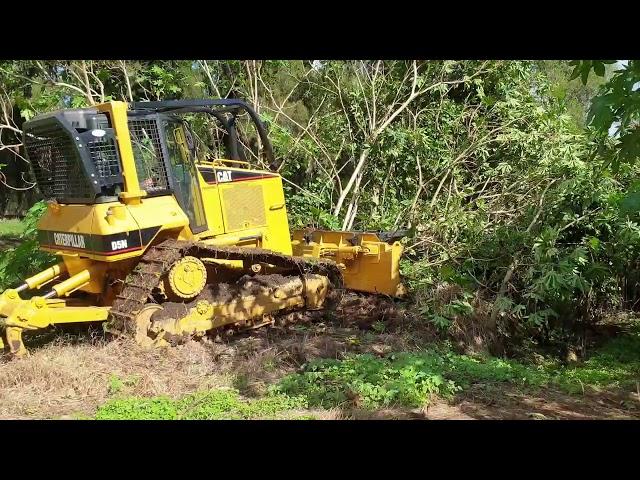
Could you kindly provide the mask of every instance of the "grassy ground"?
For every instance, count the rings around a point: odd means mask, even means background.
[[[213,390],[190,395],[174,400],[165,397],[153,398],[127,398],[108,401],[97,409],[96,418],[107,419],[137,418],[164,419],[188,418],[205,419],[228,418],[286,418],[288,412],[306,410],[309,418],[322,418],[322,412],[347,412],[366,417],[367,412],[373,416],[383,411],[408,414],[428,410],[433,404],[452,407],[467,400],[471,394],[483,393],[486,400],[508,392],[512,398],[533,398],[542,395],[558,401],[587,400],[579,406],[588,411],[578,415],[599,416],[604,410],[611,418],[633,416],[640,411],[640,400],[637,395],[640,366],[640,336],[637,331],[609,341],[581,365],[567,366],[550,361],[535,365],[493,358],[476,358],[456,353],[446,346],[413,352],[397,352],[379,356],[371,353],[347,354],[343,359],[315,359],[306,364],[298,371],[284,376],[269,386],[265,395],[251,400],[242,400],[237,391]],[[617,392],[619,400],[619,411],[611,413],[610,408],[589,407],[597,393]],[[532,418],[546,418],[559,413],[539,405],[520,413]],[[508,408],[502,414],[513,413]],[[629,392],[626,398],[621,392]]]
[[[24,226],[23,222],[19,219],[0,219],[0,242],[9,242],[16,239],[21,235],[24,230]]]
[[[401,315],[377,312],[387,317],[385,329],[371,327],[382,319],[374,318],[369,326],[343,314],[333,320],[304,318],[304,323],[293,326],[260,330],[224,340],[191,343],[164,350],[146,350],[126,341],[108,341],[99,334],[54,334],[30,340],[31,357],[0,364],[0,418],[186,419],[280,419],[391,418],[403,419],[474,418],[640,418],[640,399],[638,393],[640,374],[640,329],[631,325],[625,334],[607,340],[583,361],[569,366],[550,359],[530,363],[457,353],[450,345],[435,342],[428,330],[401,320]]]
[[[99,329],[60,329],[26,338],[31,357],[15,360],[0,359],[0,418],[157,419],[310,419],[377,418],[381,419],[566,418],[640,418],[640,323],[628,323],[624,334],[607,339],[578,363],[566,365],[553,358],[534,357],[535,361],[524,362],[456,351],[453,345],[440,341],[426,322],[388,303],[364,302],[351,298],[329,319],[316,312],[290,316],[297,324],[261,330],[231,338],[193,342],[165,350],[145,350],[129,341],[108,341]],[[0,247],[14,246],[24,226],[17,220],[0,220]]]

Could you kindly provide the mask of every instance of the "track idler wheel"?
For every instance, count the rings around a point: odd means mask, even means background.
[[[203,262],[197,258],[192,256],[187,256],[175,262],[170,269],[164,283],[165,294],[170,298],[184,300],[192,300],[200,294],[205,286],[207,281],[207,271]]]
[[[163,310],[162,306],[157,304],[147,304],[137,314],[135,318],[135,340],[140,346],[147,347],[162,346],[166,344],[161,337],[153,336],[152,338],[151,325],[152,325],[151,318],[155,313]]]
[[[149,303],[139,311],[135,318],[136,328],[134,337],[136,341],[140,346],[149,348],[156,347],[175,346],[186,342],[192,336],[178,330],[179,323],[174,319],[170,318],[153,318],[157,312],[159,317],[162,315],[163,308],[160,304]]]

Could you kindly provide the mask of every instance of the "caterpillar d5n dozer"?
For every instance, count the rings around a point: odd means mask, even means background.
[[[63,110],[35,117],[24,124],[24,146],[40,191],[48,201],[48,208],[38,225],[40,247],[58,256],[61,262],[27,279],[21,285],[0,294],[0,348],[16,356],[26,354],[22,333],[57,325],[84,322],[105,322],[106,331],[134,337],[141,344],[166,345],[222,327],[241,329],[272,323],[276,313],[331,307],[342,288],[400,297],[403,292],[398,266],[402,248],[397,237],[366,232],[342,232],[307,229],[290,234],[281,177],[270,169],[256,169],[246,159],[236,122],[239,116],[256,128],[257,141],[269,162],[275,161],[265,127],[253,109],[243,101],[224,99],[125,103],[112,101],[89,108]],[[223,155],[207,156],[203,141],[194,132],[190,122],[198,113],[217,128]]]

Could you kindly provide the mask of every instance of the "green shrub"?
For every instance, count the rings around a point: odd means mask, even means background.
[[[34,274],[55,263],[55,256],[43,251],[39,250],[39,244],[37,240],[37,222],[46,210],[46,204],[41,201],[32,206],[23,220],[24,229],[20,237],[21,243],[16,247],[0,253],[0,290],[12,287],[20,283],[27,276]]]
[[[13,238],[20,237],[24,230],[24,225],[21,220],[16,218],[17,219],[2,219],[0,222],[0,238],[6,237],[9,238]]]
[[[366,408],[375,408],[397,404],[413,406],[420,406],[428,402],[431,395],[435,394],[448,398],[459,389],[453,382],[444,378],[438,364],[442,359],[431,355],[423,356],[407,354],[392,355],[383,359],[367,354],[350,356],[343,360],[321,360],[310,363],[301,374],[294,374],[286,377],[272,390],[277,393],[305,397],[310,406],[331,407],[354,402]]]

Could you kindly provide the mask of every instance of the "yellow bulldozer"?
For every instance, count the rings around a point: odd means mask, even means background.
[[[398,267],[402,249],[399,235],[388,233],[330,231],[308,228],[290,233],[281,175],[271,169],[252,166],[242,151],[235,122],[240,115],[253,125],[267,161],[275,161],[265,125],[248,103],[233,99],[208,99],[135,102],[110,102],[87,108],[67,109],[37,116],[24,124],[24,147],[40,192],[47,200],[47,210],[37,225],[40,248],[59,256],[59,263],[24,280],[18,287],[5,290],[0,296],[0,349],[18,357],[27,353],[22,334],[57,325],[85,322],[105,322],[105,329],[113,334],[131,336],[144,345],[168,345],[218,329],[247,329],[273,323],[275,315],[298,310],[330,308],[344,289],[396,297],[404,295]],[[224,159],[205,156],[186,117],[202,114],[222,132]]]

